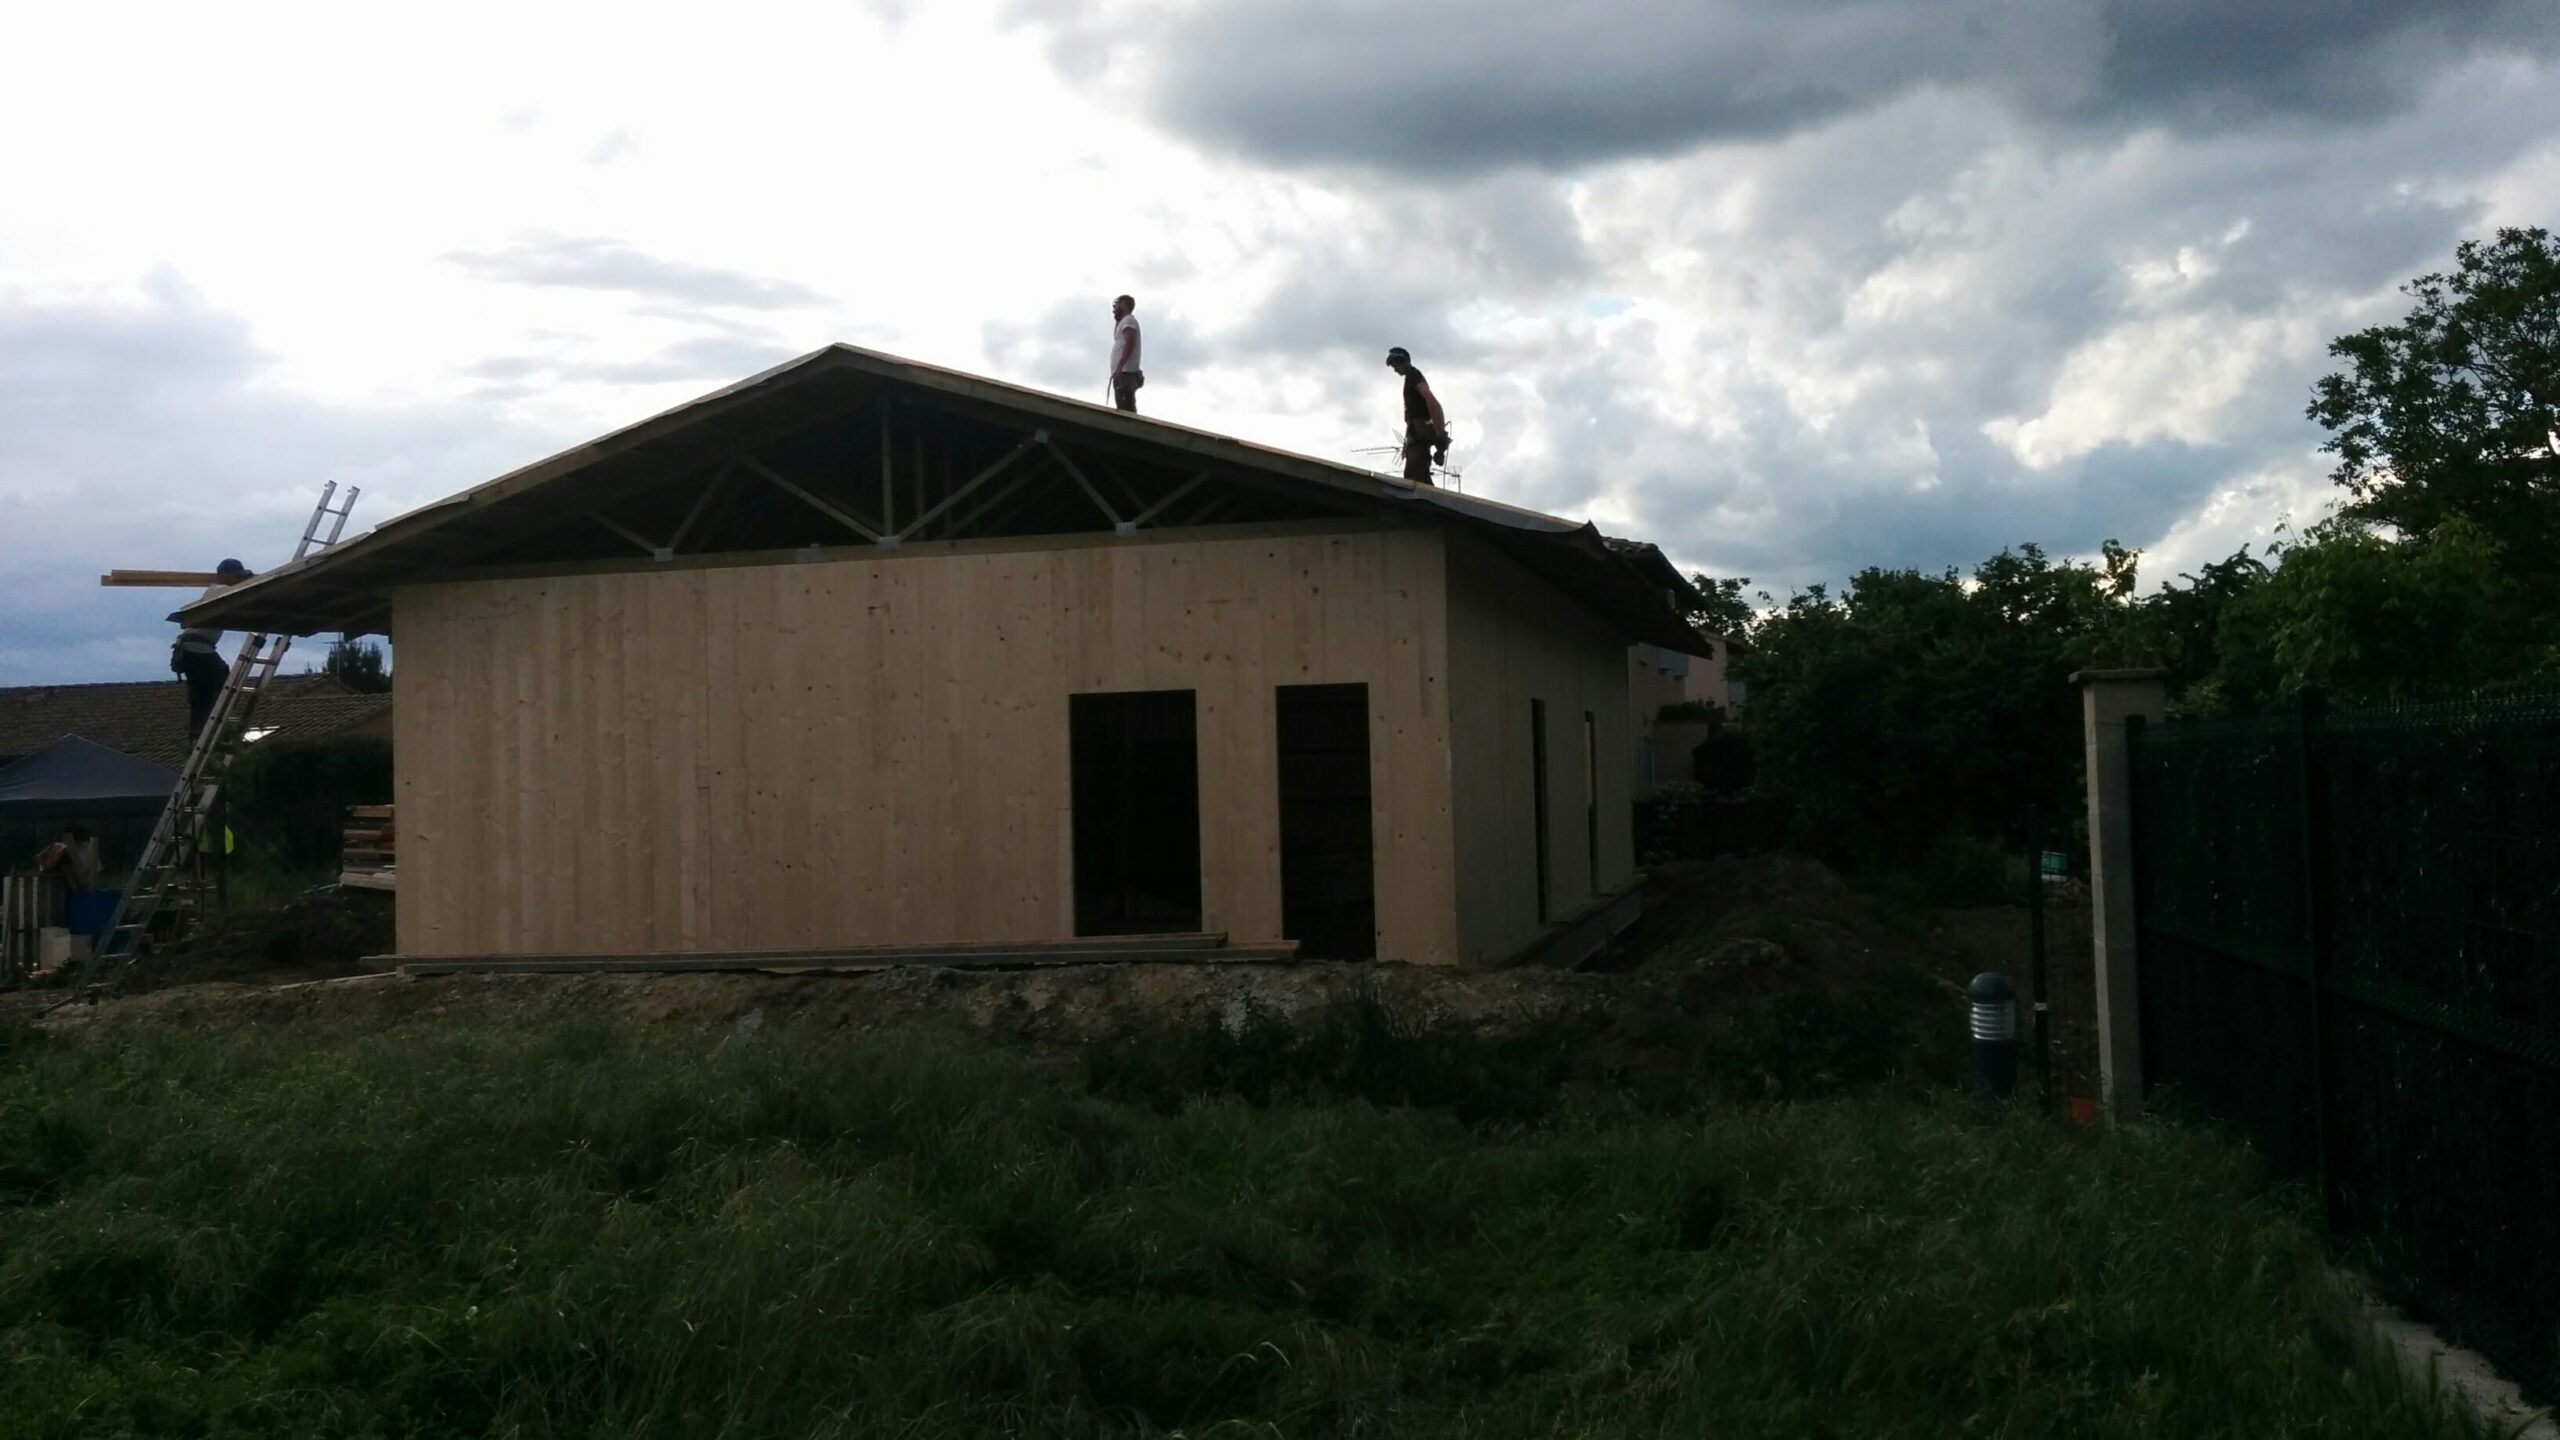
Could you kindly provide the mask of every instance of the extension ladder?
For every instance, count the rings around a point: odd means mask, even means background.
[[[228,768],[247,742],[256,701],[274,676],[290,642],[289,634],[245,633],[225,685],[196,735],[163,811],[85,969],[83,979],[96,984],[136,956],[152,920],[182,886],[193,891],[191,857],[206,821],[214,814]],[[328,481],[293,553],[293,560],[334,545],[361,490],[350,485],[341,503],[332,504],[339,485]]]

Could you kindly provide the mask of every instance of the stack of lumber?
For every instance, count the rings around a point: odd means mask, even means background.
[[[387,890],[395,887],[395,834],[394,805],[349,806],[343,836],[341,886]]]

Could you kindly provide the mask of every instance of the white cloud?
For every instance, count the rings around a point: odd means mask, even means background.
[[[2446,262],[2459,236],[2560,213],[2560,86],[2531,54],[2422,65],[2352,118],[2300,124],[2279,97],[2224,124],[2190,101],[2258,82],[2211,57],[2149,79],[2180,98],[2157,116],[2110,108],[2134,80],[2097,68],[2073,26],[2044,36],[2080,59],[2029,87],[1941,47],[1924,82],[1830,92],[1797,123],[1662,139],[1641,89],[1540,90],[1593,131],[1501,152],[1490,121],[1457,167],[1280,162],[1149,105],[1150,76],[1188,56],[1126,48],[1131,37],[1193,38],[1147,6],[1073,37],[1004,27],[1005,0],[747,5],[704,25],[700,8],[456,0],[429,25],[346,6],[154,11],[143,46],[131,11],[55,5],[14,17],[0,100],[0,160],[0,679],[154,674],[164,629],[150,599],[99,593],[97,570],[283,546],[323,478],[361,479],[375,519],[834,339],[1096,394],[1110,294],[1140,294],[1155,414],[1341,459],[1382,442],[1395,420],[1384,346],[1412,345],[1454,413],[1469,490],[1603,520],[1666,543],[1681,560],[1786,588],[1872,563],[1961,564],[2030,537],[2069,553],[2109,536],[2177,551],[2246,530],[2248,506],[2294,500],[2315,436],[2300,410],[2327,336],[2397,312],[2397,281]],[[1584,60],[1734,29],[1792,66],[1805,58],[1783,7],[1714,0],[1735,14],[1693,22],[1644,6],[1471,30],[1482,74],[1540,62],[1500,38],[1607,29],[1554,42]],[[1378,158],[1452,137],[1372,136]],[[1298,34],[1322,80],[1335,32]]]
[[[2082,459],[2106,445],[2137,445],[2165,439],[2200,448],[2225,441],[2247,403],[2261,398],[2257,382],[2278,364],[2301,365],[2317,354],[2323,336],[2308,316],[2245,317],[2222,310],[2127,323],[2078,347],[2066,359],[2043,410],[2031,418],[1998,417],[1985,422],[1982,429],[2030,469],[2043,470]]]

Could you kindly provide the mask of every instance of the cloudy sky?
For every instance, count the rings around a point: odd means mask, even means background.
[[[1112,293],[1140,296],[1152,413],[1341,460],[1390,439],[1397,404],[1383,349],[1410,346],[1451,410],[1467,489],[1660,541],[1686,564],[1784,591],[1872,564],[1962,565],[2020,539],[2085,553],[2110,536],[2145,548],[2156,579],[2326,506],[2325,467],[2302,408],[2329,336],[2400,312],[2396,286],[2497,225],[2560,223],[2560,8],[2545,0],[1364,0],[886,0],[805,7],[446,3],[429,6],[42,6],[13,14],[0,55],[0,685],[164,674],[167,593],[99,590],[100,570],[280,561],[322,480],[362,485],[362,526],[836,339],[1100,399]]]

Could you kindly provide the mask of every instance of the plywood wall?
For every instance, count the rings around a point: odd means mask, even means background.
[[[1630,804],[1629,689],[1625,640],[1538,578],[1488,549],[1453,539],[1448,556],[1453,796],[1457,856],[1460,960],[1469,966],[1500,963],[1540,933],[1530,700],[1543,700],[1546,716],[1548,915],[1552,922],[1633,881],[1634,865]],[[1584,735],[1585,713],[1592,717],[1598,798],[1598,865],[1592,864]]]
[[[1357,681],[1369,685],[1381,957],[1432,964],[1457,958],[1449,786],[1444,540],[1435,531],[1298,530],[1219,540],[1146,540],[754,566],[469,581],[405,588],[394,595],[402,690],[395,755],[402,835],[398,941],[404,954],[690,951],[800,946],[1045,940],[1073,934],[1067,696],[1088,691],[1191,688],[1197,692],[1205,923],[1240,943],[1280,936],[1274,686]]]

